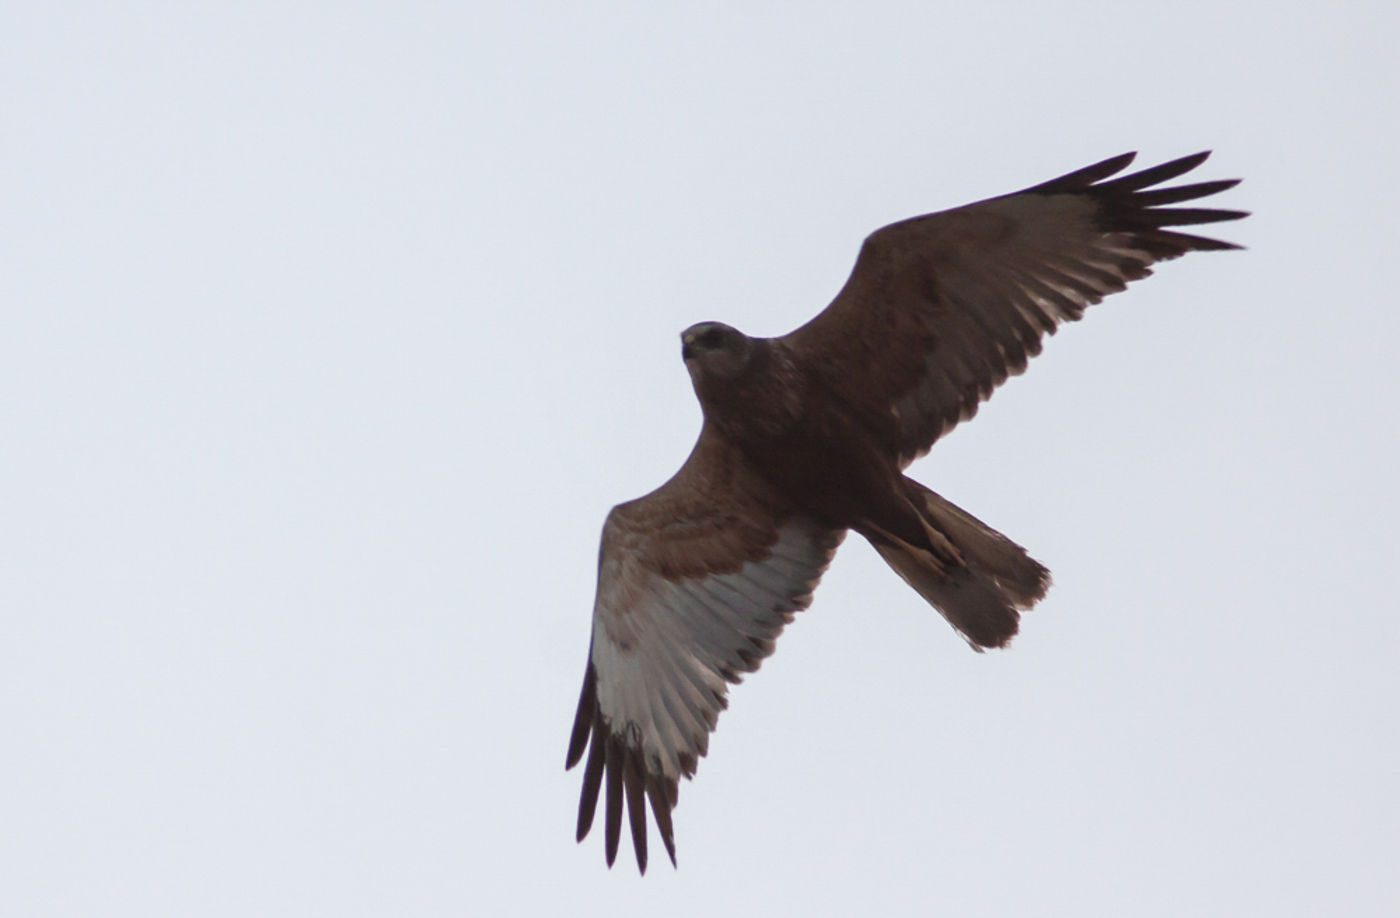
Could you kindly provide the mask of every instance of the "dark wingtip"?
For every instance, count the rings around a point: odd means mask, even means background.
[[[661,839],[673,866],[676,867],[676,858],[671,811],[673,803],[672,795],[668,794],[666,779],[654,775],[646,780],[645,789]]]
[[[1180,176],[1196,168],[1209,158],[1212,152],[1208,150],[1159,164],[1102,184],[1097,188],[1118,192],[1135,191],[1150,187]]]
[[[1073,174],[1092,182],[1117,173],[1128,167],[1138,156],[1138,151],[1129,151],[1107,159],[1079,170]]]
[[[1173,160],[1154,168],[1165,171],[1174,171],[1178,175],[1193,170],[1205,162],[1213,154],[1213,150],[1208,149]]]
[[[615,862],[619,846],[623,800],[623,784],[621,772],[621,743],[613,737],[609,737],[606,741],[608,748],[606,757],[605,826],[605,852],[607,864],[610,868]]]
[[[597,707],[596,698],[596,674],[591,660],[592,649],[590,644],[589,657],[590,661],[587,667],[574,724],[566,757],[566,771],[572,769],[581,759],[587,744]]]
[[[1196,169],[1210,157],[1212,151],[1206,150],[1098,183],[1084,190],[1085,194],[1097,204],[1096,224],[1101,231],[1131,234],[1135,244],[1155,261],[1171,260],[1192,251],[1235,250],[1242,247],[1234,243],[1166,229],[1239,220],[1250,215],[1248,211],[1207,207],[1175,207],[1165,206],[1207,198],[1241,184],[1238,178],[1159,187]],[[1148,272],[1142,272],[1128,279],[1144,276]]]
[[[626,805],[635,854],[640,872],[644,875],[646,870],[648,853],[647,846],[646,811],[644,792],[644,783],[637,754],[631,750],[627,751],[623,771],[623,779]]]
[[[1174,162],[1182,164],[1182,172],[1189,171],[1204,163],[1213,153],[1213,149],[1206,149],[1190,155],[1183,157]]]
[[[1168,258],[1173,258],[1190,251],[1226,251],[1243,249],[1241,245],[1235,243],[1197,235],[1160,230],[1153,235],[1157,239],[1173,247],[1177,250],[1161,257]]]
[[[1138,152],[1132,151],[1115,156],[1032,187],[1024,189],[1016,194],[1029,193],[1052,194],[1080,191],[1123,170],[1135,160]]]
[[[594,817],[605,766],[605,748],[603,738],[595,735],[591,745],[588,762],[585,768],[579,808],[576,836],[576,840],[580,842],[589,834]]]
[[[1210,181],[1169,187],[1161,189],[1140,191],[1135,194],[1135,200],[1144,207],[1153,207],[1193,200],[1213,195],[1233,188],[1240,184],[1241,179],[1227,179]]]

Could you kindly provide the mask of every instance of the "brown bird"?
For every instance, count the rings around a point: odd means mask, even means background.
[[[1229,179],[1148,190],[1198,167],[1210,154],[1204,152],[1114,179],[1135,157],[1124,154],[1016,193],[892,224],[866,238],[849,280],[830,305],[806,325],[780,338],[752,338],[718,321],[696,324],[682,334],[682,354],[705,417],[697,444],[681,469],[658,490],[612,509],[603,528],[589,660],[566,761],[570,769],[587,755],[577,828],[579,841],[588,834],[606,775],[605,844],[608,865],[616,860],[624,798],[638,864],[644,873],[647,861],[646,801],[674,865],[673,818],[680,776],[692,777],[733,682],[757,668],[795,612],[804,608],[848,529],[860,533],[907,583],[942,614],[974,649],[1005,646],[1017,632],[1020,614],[1046,595],[1050,573],[1016,543],[903,473],[904,468],[977,408],[1008,376],[1021,373],[1059,323],[1080,319],[1086,307],[1150,274],[1150,265],[1194,251],[1237,249],[1233,244],[1165,228],[1240,219],[1244,211],[1165,206],[1213,195],[1239,183]]]

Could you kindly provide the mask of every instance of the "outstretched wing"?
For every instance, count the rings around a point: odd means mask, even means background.
[[[888,447],[905,465],[924,454],[939,437],[973,413],[1009,375],[1019,374],[1060,322],[1078,320],[1087,306],[1151,273],[1150,265],[1194,251],[1239,248],[1232,244],[1166,228],[1242,218],[1241,211],[1165,206],[1208,196],[1237,185],[1234,179],[1147,190],[1196,168],[1210,155],[1206,151],[1111,180],[1136,156],[1125,154],[1016,193],[889,225],[867,237],[850,278],[827,310],[782,339],[804,366],[884,429]]]
[[[647,857],[646,803],[649,799],[659,833],[673,863],[675,858],[671,813],[677,802],[679,777],[692,777],[726,701],[727,684],[754,670],[772,652],[775,639],[796,611],[803,609],[844,535],[788,511],[747,466],[736,450],[706,425],[688,461],[670,481],[648,496],[613,508],[603,531],[589,661],[567,758],[570,769],[588,752],[579,811],[578,840],[589,832],[605,775],[605,848],[609,866],[616,858],[624,797],[639,868],[645,872]]]

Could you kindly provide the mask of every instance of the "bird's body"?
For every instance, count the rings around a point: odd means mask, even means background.
[[[878,419],[867,417],[842,401],[839,391],[831,391],[820,377],[810,374],[779,339],[748,338],[725,326],[727,340],[742,339],[746,357],[740,372],[732,378],[705,372],[699,364],[709,356],[701,351],[687,359],[706,421],[729,438],[750,465],[791,506],[800,508],[833,528],[855,528],[873,511],[884,518],[895,508],[886,506],[901,473],[891,453],[879,445],[890,433],[879,429]],[[710,330],[718,323],[703,323],[696,328]]]
[[[615,507],[604,526],[589,664],[568,755],[570,768],[588,752],[578,826],[579,839],[588,833],[605,777],[607,862],[616,857],[624,798],[640,868],[646,865],[646,800],[674,862],[672,819],[680,776],[692,776],[732,683],[758,666],[793,613],[803,608],[848,529],[866,538],[892,568],[977,649],[1004,646],[1018,630],[1019,614],[1044,597],[1050,574],[1017,544],[903,473],[905,468],[1026,363],[1060,322],[1078,319],[1086,306],[1150,273],[1150,264],[1193,251],[1236,246],[1162,227],[1236,219],[1242,212],[1162,206],[1225,191],[1234,180],[1144,191],[1200,165],[1206,153],[1106,181],[1132,161],[1130,153],[1008,196],[890,225],[868,237],[850,279],[832,304],[808,324],[781,338],[752,338],[719,322],[702,322],[684,332],[682,353],[705,418],[690,458],[670,481],[649,495]]]

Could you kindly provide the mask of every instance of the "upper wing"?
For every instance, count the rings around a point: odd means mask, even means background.
[[[887,444],[904,465],[926,452],[938,437],[975,413],[980,402],[1009,376],[1020,373],[1060,322],[1078,320],[1087,306],[1151,273],[1149,265],[1193,251],[1239,248],[1233,244],[1163,228],[1241,219],[1242,211],[1162,206],[1204,197],[1234,186],[1238,179],[1145,190],[1198,167],[1210,154],[1200,153],[1108,181],[1135,158],[1130,152],[1022,191],[886,226],[867,237],[850,278],[827,310],[782,339],[806,368],[884,428]]]
[[[624,794],[639,867],[645,871],[647,850],[645,794],[671,860],[676,861],[670,814],[677,801],[679,776],[692,776],[726,701],[727,682],[736,682],[772,652],[775,639],[796,610],[803,609],[844,535],[787,511],[726,442],[706,426],[686,464],[670,481],[648,496],[613,508],[604,526],[589,661],[567,758],[571,769],[589,748],[579,812],[578,837],[582,841],[592,823],[602,780],[606,773],[606,857],[610,866],[616,858]]]

